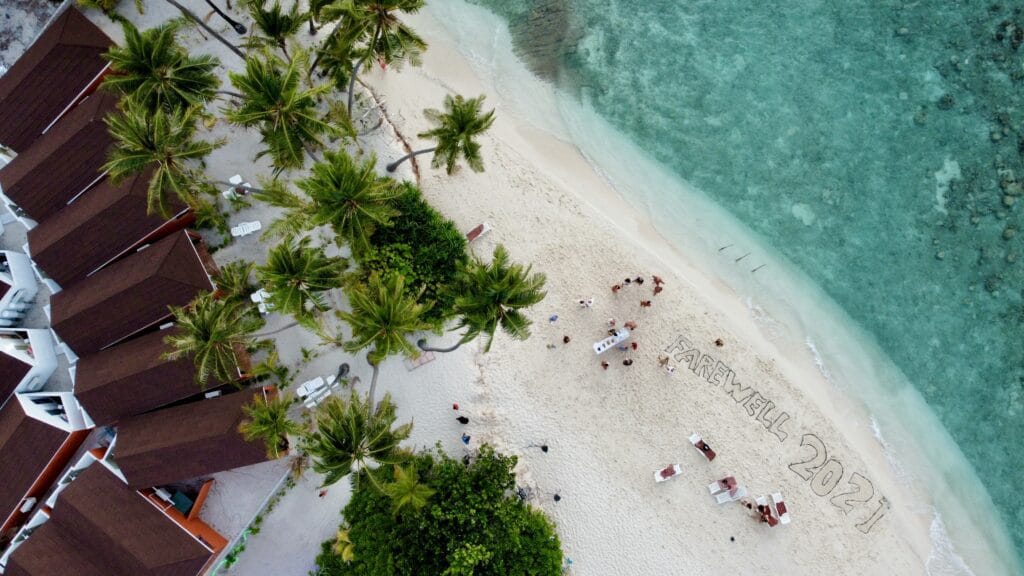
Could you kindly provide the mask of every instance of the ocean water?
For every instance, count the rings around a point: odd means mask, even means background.
[[[1024,155],[1024,18],[1020,4],[970,1],[798,0],[786,3],[703,0],[469,0],[502,18],[519,59],[556,92],[558,123],[628,199],[651,214],[661,232],[729,276],[753,304],[797,327],[840,387],[864,399],[880,441],[896,455],[893,465],[927,487],[937,508],[931,527],[936,546],[929,568],[933,574],[967,574],[971,543],[984,541],[1003,556],[1012,574],[1024,548],[1024,232],[1020,230]],[[493,71],[498,88],[525,110],[536,97],[497,54],[502,32],[459,0],[436,0],[434,5],[470,56]]]

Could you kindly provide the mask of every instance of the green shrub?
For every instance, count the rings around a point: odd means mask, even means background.
[[[317,560],[319,576],[374,576],[384,574],[399,576],[494,576],[517,575],[555,576],[561,573],[562,552],[553,525],[541,512],[530,507],[513,495],[515,457],[497,454],[486,444],[469,466],[440,452],[419,454],[412,459],[421,480],[436,491],[420,512],[409,511],[395,515],[389,498],[368,482],[359,482],[343,512],[349,529],[348,537],[354,548],[354,560],[345,563],[334,549],[333,541],[324,542]],[[380,469],[375,474],[382,483],[391,481],[393,471]]]
[[[358,280],[364,283],[372,271],[383,273],[391,269],[406,276],[408,293],[414,297],[422,292],[419,302],[434,302],[434,306],[425,316],[430,321],[441,321],[451,316],[456,294],[455,286],[458,266],[467,260],[465,237],[454,225],[426,203],[417,187],[410,183],[402,183],[403,192],[395,199],[394,206],[400,213],[391,226],[378,228],[371,237],[371,248],[361,259]]]

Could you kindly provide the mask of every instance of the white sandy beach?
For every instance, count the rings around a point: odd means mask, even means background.
[[[488,254],[498,241],[548,275],[549,298],[534,312],[535,336],[527,343],[500,342],[488,355],[448,355],[433,364],[474,360],[482,373],[474,388],[475,402],[494,412],[493,425],[471,426],[474,436],[521,455],[523,475],[541,496],[537,502],[555,518],[575,574],[923,574],[930,547],[927,517],[907,508],[878,445],[859,424],[834,417],[848,414],[804,350],[779,350],[754,321],[744,303],[721,282],[705,275],[656,234],[645,218],[624,202],[574,148],[510,113],[493,87],[484,83],[429,12],[410,20],[431,43],[422,67],[372,73],[366,79],[386,102],[389,116],[407,137],[425,129],[421,109],[438,106],[445,94],[486,95],[499,116],[485,141],[487,170],[483,175],[464,170],[451,178],[421,159],[422,188],[430,201],[465,230],[487,220],[496,230],[472,247],[477,254]],[[757,497],[781,489],[795,520],[791,524],[770,529],[756,522],[737,504],[719,506],[709,497],[707,483],[731,473]],[[827,482],[812,486],[789,467],[814,456],[814,449],[800,444],[805,434],[817,437],[844,473],[832,490]],[[608,318],[638,321],[636,354],[613,350],[601,356],[612,363],[604,372],[589,345],[603,336]],[[739,403],[707,379],[726,380],[718,361],[775,406],[758,405],[756,396]],[[692,432],[700,432],[719,454],[710,464],[686,440]],[[681,463],[684,474],[668,483],[654,484],[652,471],[670,463]],[[856,472],[861,489],[874,494],[862,504],[866,492],[853,493],[845,514],[837,497],[855,490],[848,480]],[[642,273],[648,282],[613,295],[609,286]],[[882,493],[893,504],[865,535],[865,521],[877,510]],[[658,355],[670,351],[679,370],[672,376],[657,366]],[[765,426],[783,411],[789,416],[779,437]],[[652,298],[650,274],[666,279],[666,291]],[[681,354],[692,347],[715,358],[710,364]],[[543,441],[552,446],[548,453],[522,447]],[[593,296],[594,308],[580,310],[577,300]],[[653,307],[641,311],[640,299],[653,299]],[[627,356],[636,361],[630,368],[620,364]],[[559,320],[551,325],[546,317],[558,313]]]
[[[520,480],[555,521],[574,575],[721,574],[873,574],[924,575],[931,548],[928,511],[915,506],[890,468],[862,413],[830,387],[806,349],[781,347],[752,316],[744,302],[724,284],[659,236],[645,217],[623,200],[574,147],[532,126],[474,69],[429,10],[408,20],[430,43],[422,67],[367,71],[364,79],[384,103],[390,119],[416,149],[430,144],[412,136],[428,127],[421,110],[440,107],[445,94],[487,95],[487,106],[498,109],[496,126],[483,138],[486,173],[464,170],[451,177],[429,167],[429,157],[419,157],[422,190],[431,203],[464,230],[489,221],[494,231],[471,245],[474,252],[487,258],[498,242],[548,277],[548,299],[533,311],[534,335],[528,342],[513,342],[499,335],[491,352],[483,355],[475,342],[409,373],[399,358],[383,365],[380,388],[395,395],[401,418],[415,418],[412,444],[462,450],[450,403],[459,402],[470,417],[471,448],[485,441],[520,457]],[[315,497],[318,480],[311,472],[266,520],[230,574],[307,574],[322,540],[332,537],[349,491],[339,484],[323,500]],[[717,505],[708,493],[708,483],[731,474],[756,497],[782,491],[794,521],[771,529],[757,522],[738,504]],[[270,173],[265,161],[253,163],[257,134],[219,125],[213,132],[230,136],[230,144],[210,157],[210,174],[219,179],[244,170],[247,180]],[[611,351],[596,359],[590,344],[604,337],[608,318],[637,321],[638,352]],[[297,375],[301,379],[330,371],[339,361],[348,361],[368,385],[366,362],[331,350]],[[315,346],[315,338],[296,327],[277,338],[284,362],[298,364],[300,346]],[[384,128],[361,142],[380,156],[380,166],[404,153],[399,142]],[[267,249],[253,236],[215,254],[219,264],[241,256],[261,261]],[[239,70],[242,63],[214,41],[190,42],[191,51],[217,54],[228,69]],[[142,19],[126,6],[125,15],[148,26],[174,14],[161,3],[153,5]],[[699,432],[719,455],[710,463],[686,440]],[[682,476],[655,485],[653,472],[674,462],[682,465]],[[805,460],[833,471],[805,480],[797,471]],[[266,208],[256,206],[231,216],[231,223],[268,216]],[[637,274],[648,280],[613,295],[609,287]],[[673,354],[674,375],[657,366],[662,353]],[[665,292],[652,297],[652,273],[666,280]],[[89,15],[116,39],[118,28],[94,13]],[[288,319],[272,316],[268,330],[285,324]],[[581,310],[578,300],[594,297],[594,307]],[[653,300],[652,308],[640,309],[640,299]],[[407,163],[398,176],[413,178]],[[548,453],[527,445],[548,443]]]

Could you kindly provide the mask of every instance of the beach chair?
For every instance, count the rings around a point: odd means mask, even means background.
[[[738,486],[733,492],[723,491],[713,496],[719,505],[721,505],[730,502],[736,501],[746,496],[747,494],[747,489],[743,486]]]
[[[771,513],[771,508],[768,504],[767,498],[763,496],[759,496],[755,501],[757,505],[768,509],[768,519],[767,523],[769,527],[773,527],[779,524],[779,520],[776,516]]]
[[[780,492],[774,492],[771,496],[776,512],[780,521],[783,525],[790,523],[791,519],[782,496]]]
[[[234,237],[242,237],[260,230],[262,227],[261,221],[254,221],[250,222],[243,222],[236,226],[231,228],[231,235]]]
[[[236,187],[240,185],[248,187],[250,183],[244,183],[241,175],[236,174],[228,179],[229,184],[231,184],[231,187],[221,193],[224,198],[230,201],[238,198],[238,194],[236,191]]]
[[[487,222],[483,222],[474,228],[466,234],[467,242],[472,242],[477,239],[489,233],[492,229],[491,225]]]
[[[716,454],[707,443],[703,441],[699,435],[695,433],[689,437],[689,441],[700,451],[704,454],[708,461],[713,461],[716,456]]]
[[[730,484],[733,488],[737,488],[737,482],[733,476],[729,476],[727,477],[709,484],[708,488],[710,493],[713,495],[730,489]]]
[[[673,478],[682,473],[682,467],[678,464],[673,464],[654,472],[654,478],[657,483],[663,482]]]
[[[624,341],[630,337],[630,333],[628,329],[622,328],[616,330],[615,334],[593,344],[593,347],[595,354],[599,355],[611,348]]]

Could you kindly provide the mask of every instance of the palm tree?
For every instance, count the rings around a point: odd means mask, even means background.
[[[307,194],[312,202],[312,221],[314,225],[330,224],[337,235],[349,243],[356,254],[364,253],[370,246],[370,237],[377,226],[389,226],[398,212],[393,206],[393,201],[401,192],[391,179],[379,177],[375,171],[376,160],[373,154],[359,165],[343,149],[336,152],[326,152],[324,160],[313,165],[311,176],[298,182],[297,186]]]
[[[405,277],[397,273],[389,271],[383,279],[377,272],[372,272],[366,285],[354,286],[348,293],[351,311],[337,311],[336,315],[351,326],[352,339],[343,344],[344,350],[353,353],[369,348],[367,359],[373,368],[369,397],[372,407],[379,371],[379,363],[391,355],[400,354],[413,359],[420,353],[405,337],[411,333],[429,328],[429,324],[422,319],[429,306],[417,303],[415,298],[405,295]]]
[[[253,263],[242,260],[237,260],[220,267],[219,273],[213,279],[220,297],[234,301],[245,302],[249,300],[249,296],[254,290],[254,286],[251,281],[252,274],[255,266]]]
[[[130,22],[124,21],[122,25],[125,36],[124,47],[112,46],[103,57],[111,63],[111,73],[104,76],[102,86],[138,100],[152,110],[163,108],[168,110],[202,105],[214,97],[220,82],[214,71],[220,64],[215,57],[207,55],[193,57],[176,42],[176,33],[181,25],[175,21],[141,32]]]
[[[237,356],[239,350],[245,350],[256,345],[253,333],[259,328],[261,321],[245,313],[245,309],[242,303],[215,299],[211,293],[205,292],[196,297],[187,307],[169,307],[181,332],[165,337],[164,341],[172,347],[171,351],[164,354],[165,359],[174,360],[188,355],[192,357],[196,367],[195,379],[203,388],[213,379],[222,382],[232,382],[240,377]]]
[[[420,54],[426,49],[426,43],[418,34],[399,19],[399,13],[414,14],[425,5],[425,0],[339,0],[325,7],[321,11],[327,20],[342,19],[324,45],[329,46],[334,36],[343,36],[356,47],[357,59],[352,67],[348,92],[348,109],[351,114],[355,82],[360,68],[368,61],[375,60],[382,65],[396,65],[406,60],[418,66]]]
[[[310,237],[299,240],[290,237],[269,251],[267,264],[257,268],[257,275],[261,284],[270,292],[269,302],[276,310],[299,317],[310,316],[310,305],[314,310],[323,311],[328,309],[321,294],[325,291],[341,287],[343,273],[347,267],[345,259],[338,257],[328,257],[322,247],[310,247]]]
[[[238,429],[247,441],[262,440],[267,450],[267,459],[278,459],[289,446],[288,436],[299,436],[304,430],[300,424],[290,419],[287,414],[288,409],[294,402],[294,397],[277,394],[268,399],[265,394],[256,394],[251,403],[242,408],[247,418],[239,424]]]
[[[258,127],[267,149],[259,153],[257,157],[269,154],[278,170],[301,168],[304,164],[304,151],[321,146],[321,136],[336,133],[335,129],[321,118],[317,110],[317,98],[331,88],[326,84],[308,89],[303,88],[300,75],[307,57],[304,52],[298,51],[287,63],[268,53],[262,58],[247,58],[245,74],[228,73],[232,83],[243,95],[243,101],[236,107],[225,110],[226,116],[230,122],[247,127]]]
[[[323,24],[322,20],[322,13],[323,9],[334,2],[334,0],[309,0],[308,5],[308,13],[309,31],[310,35],[315,35],[317,32],[317,26]]]
[[[304,450],[313,458],[313,470],[325,475],[323,486],[330,486],[351,473],[366,471],[367,477],[377,486],[372,470],[381,465],[395,465],[408,459],[408,454],[399,448],[399,444],[411,435],[412,422],[395,427],[396,407],[388,393],[375,408],[369,399],[364,401],[354,390],[348,400],[333,396],[329,397],[317,410],[315,417],[316,429],[305,437]]]
[[[425,351],[450,352],[483,334],[487,337],[484,352],[489,351],[498,327],[514,339],[525,340],[529,337],[531,321],[521,311],[542,301],[547,293],[543,290],[546,280],[544,273],[531,274],[532,265],[524,268],[521,264],[510,263],[508,253],[502,245],[498,245],[495,249],[492,261],[488,264],[477,258],[460,270],[460,284],[461,295],[455,299],[454,309],[460,318],[455,330],[467,328],[466,332],[456,344],[448,348],[432,348],[427,346],[425,339],[418,340],[418,346]]]
[[[290,58],[287,48],[287,39],[297,33],[305,20],[309,18],[309,14],[299,14],[299,2],[293,3],[290,11],[284,12],[280,2],[276,0],[269,10],[265,9],[265,0],[248,0],[248,8],[256,26],[262,32],[265,37],[252,37],[250,44],[257,46],[264,46],[269,43],[275,45],[281,49],[286,58]]]
[[[480,144],[474,139],[490,128],[494,121],[494,109],[482,114],[481,109],[485,96],[467,100],[460,95],[444,97],[445,113],[433,109],[424,110],[425,117],[437,125],[434,129],[418,134],[420,138],[435,139],[436,146],[410,153],[387,165],[387,170],[392,173],[404,161],[421,154],[433,152],[432,166],[436,169],[444,165],[449,176],[454,172],[458,158],[462,157],[473,171],[480,172],[484,171],[483,161],[480,152]]]
[[[149,168],[154,169],[147,192],[147,207],[149,212],[168,216],[167,201],[172,194],[188,205],[194,205],[202,184],[198,173],[189,163],[199,161],[224,143],[222,139],[211,142],[195,140],[196,120],[201,111],[196,107],[167,110],[160,108],[153,110],[131,98],[121,100],[120,112],[109,115],[105,120],[114,142],[107,161],[103,168],[115,183]]]
[[[425,484],[419,482],[418,472],[415,465],[401,466],[395,465],[394,470],[394,482],[385,484],[383,490],[392,500],[392,510],[395,516],[406,510],[419,511],[426,505],[436,491]]]

